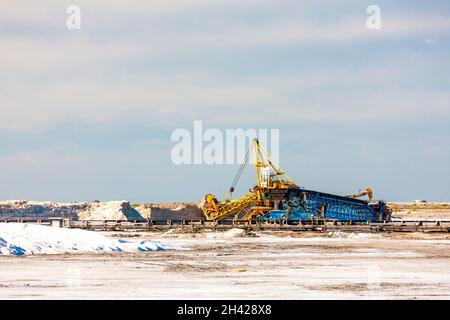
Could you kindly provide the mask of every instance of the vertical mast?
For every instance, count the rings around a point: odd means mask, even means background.
[[[273,160],[265,149],[260,144],[258,139],[253,139],[254,157],[254,163],[256,174],[257,186],[261,188],[273,188],[278,186],[282,188],[288,185],[295,185],[295,183],[279,165]]]

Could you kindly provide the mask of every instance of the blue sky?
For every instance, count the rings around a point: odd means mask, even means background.
[[[237,169],[234,165],[172,165],[170,134],[176,128],[192,129],[194,120],[202,120],[205,128],[280,128],[280,158],[284,169],[302,186],[327,192],[346,194],[371,185],[376,197],[392,200],[450,200],[450,45],[450,6],[447,1],[355,1],[227,0],[110,1],[86,0],[44,0],[37,2],[16,0],[0,3],[0,163],[2,175],[0,197],[5,199],[66,200],[100,200],[127,199],[133,202],[191,201],[200,199],[206,193],[225,194]],[[66,9],[69,4],[81,6],[82,30],[68,30]],[[371,3],[381,7],[381,30],[368,30],[366,9]],[[245,192],[253,183],[253,170],[249,166],[236,192]]]

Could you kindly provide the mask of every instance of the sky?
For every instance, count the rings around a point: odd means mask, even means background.
[[[197,201],[207,193],[215,193],[219,198],[226,193],[239,165],[175,165],[171,159],[171,133],[178,128],[193,130],[194,120],[202,121],[204,128],[233,129],[280,129],[280,164],[298,184],[309,189],[339,194],[350,194],[369,185],[373,188],[375,197],[391,201],[425,200],[450,202],[450,5],[448,1],[280,0],[173,0],[157,1],[117,0],[36,0],[0,1],[0,199],[19,199],[65,201],[96,200],[128,200],[135,203]],[[69,30],[66,25],[68,5],[77,5],[81,11],[81,29]],[[381,29],[371,30],[366,27],[368,5],[380,7]],[[254,171],[249,165],[236,189],[237,194],[247,191],[254,184]]]

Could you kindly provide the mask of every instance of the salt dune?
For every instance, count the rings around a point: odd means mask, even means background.
[[[133,241],[109,238],[101,234],[96,232],[77,229],[55,228],[47,226],[16,223],[0,223],[0,255],[21,255],[44,254],[83,253],[141,252],[174,249],[183,249],[180,247],[167,247],[163,246],[157,242],[149,240]]]

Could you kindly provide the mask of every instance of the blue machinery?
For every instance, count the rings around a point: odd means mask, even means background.
[[[389,220],[389,213],[385,206],[384,202],[380,201],[367,202],[363,200],[355,199],[309,190],[302,189],[298,188],[289,190],[284,198],[279,202],[278,207],[259,216],[260,222],[275,221],[285,221],[288,223],[297,223],[301,221],[309,221],[313,219],[335,220],[339,221],[370,222]],[[265,199],[269,200],[271,197],[270,192]]]
[[[202,208],[206,220],[215,221],[231,218],[249,223],[256,222],[282,222],[294,224],[302,221],[321,220],[330,220],[360,222],[370,222],[390,220],[390,213],[383,201],[372,201],[372,191],[369,187],[363,192],[355,195],[341,196],[309,190],[299,187],[287,174],[269,155],[260,144],[258,140],[254,138],[253,142],[254,152],[254,163],[257,183],[250,192],[236,199],[231,200],[233,192],[248,158],[248,152],[244,163],[239,170],[228,193],[220,203],[213,194],[208,194],[204,197]],[[357,199],[365,194],[369,197],[369,201]]]

